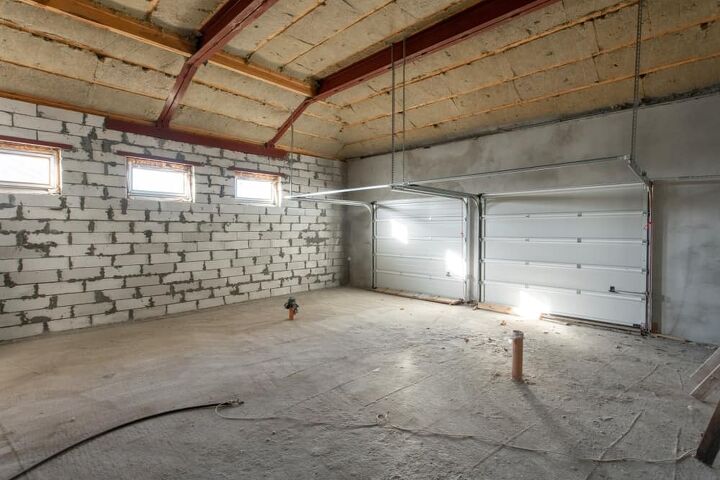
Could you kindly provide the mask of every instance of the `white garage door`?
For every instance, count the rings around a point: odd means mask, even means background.
[[[647,250],[647,195],[643,185],[623,186],[490,196],[486,197],[483,225],[484,236],[482,257],[484,302],[508,305],[525,314],[550,313],[624,325],[645,325],[646,312]]]
[[[454,199],[418,198],[408,200],[383,202],[378,204],[376,220],[376,257],[375,262],[377,287],[456,298],[464,298],[466,271],[464,224],[464,202]]]

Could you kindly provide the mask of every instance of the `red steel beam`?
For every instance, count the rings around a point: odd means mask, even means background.
[[[273,146],[283,136],[294,122],[313,102],[325,99],[388,71],[403,61],[403,48],[405,52],[405,61],[412,61],[450,46],[480,32],[539,8],[546,6],[559,0],[485,0],[406,38],[404,43],[399,41],[320,80],[316,95],[301,103],[267,144]]]
[[[277,2],[277,0],[229,0],[201,29],[199,46],[195,53],[186,60],[166,101],[157,123],[161,127],[168,127],[173,116],[199,67],[219,51],[238,33],[252,23]]]
[[[155,125],[138,123],[120,119],[112,118],[107,118],[105,126],[108,129],[149,136],[169,140],[241,152],[282,159],[286,158],[287,152],[281,149],[264,145],[241,141],[228,138],[212,136],[165,127],[160,127]]]

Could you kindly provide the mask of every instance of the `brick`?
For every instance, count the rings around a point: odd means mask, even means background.
[[[43,324],[28,324],[26,325],[16,326],[0,328],[0,340],[12,340],[37,335],[43,333]]]
[[[80,317],[59,319],[48,322],[48,327],[49,331],[54,332],[64,331],[69,330],[75,329],[84,328],[91,326],[91,322],[90,317]]]
[[[76,305],[74,308],[74,314],[80,316],[85,315],[89,315],[101,313],[106,313],[113,308],[113,302],[102,302],[100,303],[96,303]]]
[[[43,295],[53,295],[69,293],[76,293],[84,291],[84,285],[80,282],[59,282],[57,283],[44,283],[38,285],[38,294]]]
[[[36,207],[22,206],[22,212],[23,218],[30,219],[59,219],[66,220],[68,213],[67,209],[56,209],[40,207]]]
[[[0,287],[0,300],[4,300],[23,297],[28,297],[34,295],[35,291],[34,285],[19,285],[12,287]]]
[[[8,327],[12,326],[21,325],[22,321],[21,313],[17,312],[16,313],[0,314],[0,328]]]
[[[8,313],[30,310],[44,308],[48,307],[50,303],[50,297],[41,297],[43,298],[19,299],[11,299],[4,302],[3,312]]]
[[[76,293],[61,295],[57,295],[57,305],[60,306],[76,305],[80,304],[93,303],[95,302],[96,297],[94,292],[88,292],[84,293]]]
[[[0,110],[13,113],[18,113],[26,115],[31,115],[33,116],[37,114],[38,110],[36,105],[30,103],[4,98],[0,98]]]
[[[37,105],[37,113],[39,117],[79,124],[83,123],[84,114],[82,113],[47,106]]]
[[[93,325],[99,325],[116,323],[126,321],[129,319],[129,311],[122,311],[109,314],[104,314],[94,315],[91,317]]]
[[[122,288],[124,281],[123,279],[102,279],[100,280],[86,281],[86,291],[101,290],[106,290],[116,288]]]
[[[55,282],[58,281],[58,276],[57,271],[47,270],[48,271],[26,272],[14,272],[10,273],[10,278],[14,283],[19,284]]]
[[[144,308],[136,309],[132,310],[132,315],[135,320],[164,316],[167,312],[166,306],[154,306],[156,307]]]
[[[25,311],[25,317],[29,323],[36,323],[65,318],[69,318],[73,316],[72,307],[59,307],[57,308],[53,308],[30,311]]]
[[[128,265],[143,265],[148,263],[148,255],[119,255],[114,258],[113,265],[117,266]]]
[[[48,131],[53,132],[58,132],[62,131],[62,122],[55,120],[19,114],[15,114],[13,117],[13,122],[14,126],[28,129]]]
[[[65,257],[51,257],[47,258],[27,259],[23,260],[23,272],[46,270],[55,270],[69,267],[69,259]]]
[[[60,276],[63,281],[92,279],[100,277],[102,273],[101,267],[88,267],[86,268],[74,268],[70,270],[63,270],[60,272]]]

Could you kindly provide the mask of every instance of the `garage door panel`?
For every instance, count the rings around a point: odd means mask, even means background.
[[[552,313],[627,325],[645,324],[645,302],[647,259],[647,196],[643,185],[627,185],[616,188],[560,190],[531,194],[487,196],[485,205],[483,253],[484,295],[485,302],[504,304],[517,308],[529,305],[545,313]],[[610,287],[621,293],[610,293]]]
[[[630,326],[641,324],[645,314],[645,302],[642,298],[635,296],[609,295],[600,295],[588,293],[578,294],[570,290],[529,288],[519,286],[488,282],[486,286],[486,294],[494,299],[496,303],[510,305],[516,308],[518,313],[530,315],[548,312],[556,314]],[[577,314],[582,311],[582,315]]]
[[[557,217],[548,218],[538,217],[525,218],[511,217],[502,217],[498,218],[488,217],[486,221],[487,231],[492,233],[491,237],[509,237],[534,238],[543,233],[544,237],[561,238],[600,238],[623,239],[642,239],[644,235],[643,222],[639,220],[642,215],[631,215],[591,216]]]
[[[437,240],[421,240],[419,239],[411,240],[406,243],[394,239],[382,238],[377,239],[377,252],[397,255],[420,256],[432,257],[443,251],[444,256],[448,251],[462,255],[462,239],[452,239],[444,238],[441,243]]]
[[[457,272],[453,272],[453,263],[444,258],[430,258],[426,257],[416,258],[411,258],[400,256],[377,255],[376,263],[378,270],[382,270],[405,273],[422,274],[438,277],[445,277],[457,275]]]
[[[531,214],[585,212],[593,213],[611,211],[643,210],[645,205],[645,196],[643,191],[632,185],[627,188],[613,188],[613,195],[607,195],[608,189],[601,188],[578,191],[550,191],[543,193],[530,193],[503,197],[503,201],[486,205],[486,214],[493,215]],[[538,201],[541,197],[542,201]]]
[[[527,242],[523,240],[513,240],[486,239],[485,244],[486,259],[494,259],[515,260],[537,262],[566,262],[576,264],[592,264],[608,266],[626,266],[634,268],[640,268],[645,265],[646,247],[643,242],[625,243],[598,242],[594,243],[572,241],[564,242]]]
[[[378,287],[456,298],[464,298],[466,267],[464,240],[464,209],[463,202],[456,199],[415,198],[411,200],[385,202],[378,205],[376,225],[376,254],[375,259],[376,283]]]
[[[464,282],[451,279],[444,279],[424,278],[407,275],[403,275],[378,271],[376,280],[379,287],[405,291],[423,293],[451,298],[463,298],[464,292]]]
[[[389,202],[382,203],[377,213],[377,219],[383,221],[392,219],[399,220],[409,218],[434,219],[451,216],[449,217],[461,218],[463,215],[461,202],[456,200],[418,199],[412,203],[408,202],[396,203],[393,204]]]
[[[612,285],[617,291],[641,292],[645,290],[645,273],[640,270],[623,270],[595,268],[590,267],[580,268],[569,265],[565,266],[557,265],[550,266],[536,265],[528,265],[504,262],[487,262],[486,267],[486,277],[487,281],[513,282],[521,278],[526,285],[554,287],[599,292],[608,292]]]
[[[410,238],[425,237],[452,237],[459,238],[462,234],[462,228],[461,217],[445,220],[435,220],[431,221],[419,219],[403,219],[383,221],[378,221],[377,226],[377,235],[380,237]]]

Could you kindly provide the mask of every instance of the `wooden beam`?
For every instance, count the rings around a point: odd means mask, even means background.
[[[705,362],[696,369],[696,371],[691,374],[688,384],[686,388],[693,392],[720,364],[720,347],[713,352],[711,356],[707,358]]]
[[[189,41],[178,35],[164,31],[145,22],[121,15],[107,9],[99,7],[88,0],[20,0],[21,2],[50,11],[68,16],[74,19],[85,23],[132,39],[185,57],[191,57],[195,51],[194,45]],[[259,66],[250,64],[241,58],[224,53],[217,53],[208,59],[210,63],[235,73],[267,83],[304,96],[309,96],[313,95],[314,90],[312,85]]]
[[[715,459],[720,448],[720,403],[718,403],[709,422],[696,453],[696,458],[707,465],[712,467]]]
[[[714,391],[720,387],[720,365],[716,365],[705,377],[691,390],[690,395],[699,400],[703,401]]]
[[[536,9],[546,6],[559,0],[485,0],[443,20],[350,65],[320,80],[316,95],[300,104],[297,108],[278,130],[276,134],[267,144],[272,146],[283,136],[294,122],[308,107],[312,102],[322,100],[367,81],[390,70],[403,61],[413,61],[450,46],[482,31],[493,27],[510,19],[516,18]]]
[[[105,127],[109,129],[180,142],[230,150],[275,158],[286,158],[287,151],[277,148],[214,135],[197,133],[175,128],[163,127],[147,123],[133,122],[110,117],[106,119]]]
[[[198,49],[187,59],[176,79],[157,122],[160,127],[168,127],[173,116],[198,69],[216,53],[220,52],[232,39],[237,34],[256,20],[278,1],[276,0],[230,0],[201,28],[201,38]]]
[[[275,71],[263,68],[253,64],[248,63],[245,59],[222,52],[219,52],[210,58],[210,63],[215,65],[251,78],[265,82],[306,97],[314,96],[314,87],[310,84],[281,74]]]
[[[133,117],[117,115],[107,112],[65,103],[51,99],[32,96],[19,93],[0,90],[0,97],[77,112],[94,115],[106,118],[105,128],[139,134],[188,143],[278,158],[285,158],[288,151],[278,148],[267,148],[263,145],[242,141],[229,137],[213,135],[211,133],[181,128],[161,129],[156,127],[149,121]],[[303,151],[295,150],[303,154],[325,158],[316,153]]]

